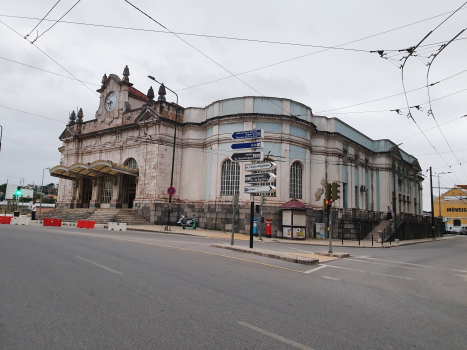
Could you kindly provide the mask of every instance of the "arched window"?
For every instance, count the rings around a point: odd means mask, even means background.
[[[134,158],[130,158],[125,161],[124,165],[135,169],[138,169],[138,165],[135,159]]]
[[[301,199],[302,199],[302,168],[299,162],[295,162],[291,165],[290,170],[290,195],[289,193],[290,198]]]
[[[257,173],[272,173],[276,175],[277,175],[277,168],[271,171],[271,170],[258,171]],[[262,186],[271,185],[276,187],[277,181],[273,181],[272,183],[261,183],[256,186]],[[264,196],[272,197],[276,197],[276,192],[272,193],[265,193]],[[264,159],[263,163],[264,162],[273,162],[273,160],[271,159]],[[263,162],[258,162],[261,163]]]
[[[239,194],[240,176],[240,167],[237,162],[233,162],[229,159],[224,162],[222,166],[221,179],[221,195],[225,195],[228,196],[232,195]]]

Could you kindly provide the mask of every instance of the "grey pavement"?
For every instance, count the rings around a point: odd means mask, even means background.
[[[349,252],[352,257],[309,266],[210,247],[211,243],[226,243],[223,239],[138,232],[117,232],[100,229],[86,230],[69,227],[53,227],[0,225],[0,349],[316,349],[467,349],[467,237],[461,236],[451,240],[383,249],[335,247],[335,251]],[[254,247],[292,252],[296,249],[311,252],[326,249],[322,247],[256,242]],[[247,245],[248,241],[238,241],[238,245]]]

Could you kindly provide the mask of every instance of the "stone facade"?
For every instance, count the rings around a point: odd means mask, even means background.
[[[173,184],[177,191],[172,198],[170,223],[174,223],[185,213],[190,217],[194,214],[200,227],[212,229],[230,230],[232,226],[232,191],[239,191],[239,206],[236,219],[236,230],[242,232],[249,231],[250,194],[244,193],[245,163],[240,163],[234,175],[226,173],[228,158],[232,154],[231,132],[256,129],[264,130],[263,151],[267,159],[276,163],[276,193],[265,197],[263,216],[273,220],[273,234],[281,229],[281,211],[277,208],[294,197],[307,205],[308,233],[314,232],[313,224],[323,219],[324,182],[341,182],[341,198],[334,204],[336,208],[383,212],[392,204],[393,178],[393,161],[396,178],[396,194],[398,211],[420,215],[422,211],[420,166],[414,157],[404,152],[389,140],[372,140],[338,119],[313,115],[311,108],[295,101],[287,99],[258,97],[245,97],[216,101],[204,108],[185,108],[165,100],[165,88],[160,87],[157,101],[152,87],[146,95],[133,88],[129,80],[129,71],[126,67],[122,79],[113,74],[104,77],[99,92],[102,97],[94,119],[84,122],[82,118],[72,119],[60,137],[62,141],[60,166],[51,169],[51,175],[61,177],[57,205],[63,208],[87,207],[132,207],[153,223],[166,224],[169,202],[167,190],[171,182],[172,159],[175,128],[176,132]]]

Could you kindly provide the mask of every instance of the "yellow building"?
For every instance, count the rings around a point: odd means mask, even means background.
[[[439,197],[434,198],[433,208],[435,217],[442,216],[446,222],[446,227],[457,226],[467,226],[467,185],[460,185],[455,188],[449,190],[438,198]]]

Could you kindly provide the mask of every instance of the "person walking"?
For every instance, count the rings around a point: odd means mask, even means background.
[[[36,203],[34,200],[31,208],[31,220],[36,220],[35,216],[36,214]]]
[[[391,220],[392,218],[392,211],[390,207],[391,206],[388,206],[387,219],[387,220]]]

